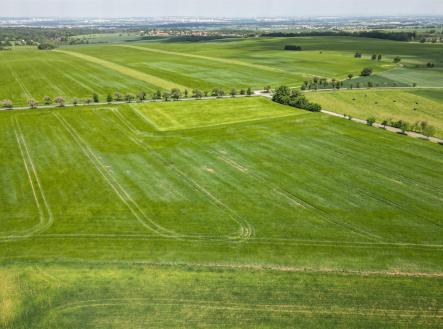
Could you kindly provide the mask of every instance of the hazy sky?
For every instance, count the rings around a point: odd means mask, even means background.
[[[171,16],[215,16],[238,17],[274,16],[319,16],[380,15],[407,15],[424,14],[443,15],[443,0],[310,0],[0,0],[0,16],[57,16],[70,17],[77,16],[88,17]]]

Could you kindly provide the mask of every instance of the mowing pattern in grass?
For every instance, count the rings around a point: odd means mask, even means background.
[[[100,65],[104,67],[115,71],[122,74],[128,75],[129,77],[144,81],[145,82],[153,84],[160,88],[167,89],[177,88],[182,89],[187,88],[183,86],[170,81],[167,81],[158,77],[137,71],[121,65],[103,60],[98,58],[78,53],[60,50],[55,50],[58,52],[77,57],[90,62]]]
[[[309,97],[312,101],[320,103],[324,108],[338,113],[342,113],[363,119],[373,116],[380,122],[386,119],[403,120],[413,124],[417,121],[426,121],[437,128],[436,136],[443,137],[443,103],[440,95],[443,94],[443,89],[427,90],[417,90],[410,89],[406,90],[360,90],[333,92],[324,92],[310,93]]]
[[[149,83],[131,78],[126,75],[117,72],[75,57],[52,51],[40,51],[29,48],[23,49],[19,48],[12,51],[0,52],[0,100],[7,99],[12,99],[16,105],[24,105],[29,98],[34,98],[41,101],[45,95],[53,97],[60,95],[68,98],[73,97],[91,97],[94,92],[103,96],[118,90],[123,93],[128,92],[136,92],[140,90],[154,91],[157,87]]]
[[[3,328],[65,328],[173,326],[212,327],[224,323],[228,327],[324,327],[339,325],[346,327],[408,326],[437,327],[441,324],[441,296],[443,264],[443,191],[443,149],[438,145],[395,135],[340,119],[281,106],[260,98],[239,99],[8,112],[0,113],[2,150],[8,154],[0,160],[1,169],[5,169],[0,187],[1,212],[5,215],[0,222],[0,247],[1,277],[6,279],[0,295],[0,304],[11,305],[0,316]],[[26,236],[10,237],[15,226],[19,232],[31,229],[40,222],[40,213],[44,219],[44,228]]]

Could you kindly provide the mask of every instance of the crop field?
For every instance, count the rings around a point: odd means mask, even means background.
[[[297,38],[272,38],[232,39],[212,42],[192,43],[180,43],[156,41],[87,46],[68,46],[51,51],[39,51],[34,48],[17,47],[10,51],[0,51],[0,99],[10,99],[17,105],[23,105],[31,98],[41,101],[44,96],[64,96],[68,101],[73,98],[84,98],[96,93],[102,98],[117,91],[136,93],[142,90],[149,93],[159,89],[177,88],[190,90],[197,88],[208,90],[215,88],[225,88],[228,92],[233,88],[249,88],[260,89],[267,85],[277,86],[282,84],[297,87],[314,76],[344,80],[350,72],[357,77],[364,67],[372,67],[374,71],[374,80],[395,83],[399,86],[409,86],[415,83],[419,86],[442,86],[443,45],[417,44],[381,40],[344,37],[301,37]],[[304,49],[300,52],[284,51],[284,45],[299,45]],[[383,54],[383,61],[371,61],[370,56],[374,53]],[[392,59],[401,55],[401,65],[395,65]],[[356,51],[364,53],[362,59],[353,58]],[[423,68],[429,62],[434,62],[435,68]]]
[[[336,112],[350,115],[362,119],[366,119],[372,116],[376,118],[379,123],[386,119],[403,120],[413,124],[418,121],[425,121],[437,128],[436,136],[443,137],[443,88],[441,89],[430,89],[426,90],[416,89],[409,89],[395,90],[391,89],[381,90],[344,90],[332,92],[315,92],[309,94],[309,99],[319,103],[326,109],[330,109]]]
[[[279,105],[260,97],[231,99],[81,107],[76,108],[5,111],[0,113],[0,180],[0,328],[166,328],[177,327],[280,328],[333,327],[440,328],[443,322],[443,189],[443,148],[439,145],[398,135],[319,113],[311,113]],[[441,98],[425,91],[421,97]]]

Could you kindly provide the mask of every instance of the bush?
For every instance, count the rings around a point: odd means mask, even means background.
[[[28,102],[29,107],[32,109],[37,108],[38,106],[38,102],[33,99],[29,99]]]
[[[99,101],[99,97],[98,94],[94,93],[92,99],[93,97],[93,102],[96,103],[100,102]]]
[[[302,51],[302,47],[301,46],[293,45],[287,45],[283,48],[286,50],[297,51]]]
[[[285,105],[291,106],[297,108],[304,109],[313,112],[317,112],[321,111],[321,104],[311,103],[299,90],[292,90],[286,86],[280,86],[275,92],[272,99],[275,102]]]
[[[52,50],[56,48],[56,46],[52,44],[46,43],[41,43],[43,44],[39,44],[37,48],[40,50]]]
[[[376,121],[377,120],[373,117],[369,117],[366,121],[369,126],[373,126]]]
[[[373,72],[373,69],[371,68],[364,68],[361,73],[361,76],[371,76]]]
[[[1,103],[4,108],[8,109],[12,109],[13,107],[13,102],[11,100],[7,99],[6,99],[1,102]]]

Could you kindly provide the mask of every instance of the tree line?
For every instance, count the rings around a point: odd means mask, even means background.
[[[317,36],[340,36],[359,37],[381,39],[397,41],[410,41],[415,40],[417,36],[417,32],[387,32],[375,30],[373,31],[347,32],[345,31],[323,31],[301,32],[296,33],[274,32],[261,34],[262,37],[294,37]]]
[[[144,91],[141,91],[135,94],[133,93],[122,93],[117,91],[111,94],[109,94],[102,100],[97,93],[93,93],[91,97],[81,98],[74,97],[71,100],[72,105],[76,106],[80,104],[87,105],[104,101],[108,103],[117,102],[124,102],[131,103],[136,101],[141,102],[151,99],[155,101],[175,101],[188,98],[200,99],[208,97],[213,97],[220,98],[228,96],[235,97],[239,95],[242,96],[252,96],[254,93],[252,88],[245,88],[239,89],[233,88],[228,91],[221,88],[214,88],[210,90],[193,89],[192,92],[186,89],[182,91],[176,87],[170,90],[157,90],[150,95]],[[54,105],[62,108],[65,105],[66,101],[65,97],[61,96],[52,97],[48,96],[44,96],[40,102],[32,98],[27,101],[29,108],[36,108],[41,105],[49,106]],[[6,109],[11,109],[14,107],[11,99],[5,99],[0,102],[1,106]],[[266,93],[271,91],[271,86],[266,86],[264,89]]]
[[[401,133],[404,134],[408,131],[419,133],[429,138],[434,136],[436,132],[436,128],[428,123],[427,121],[417,121],[412,124],[404,120],[385,119],[381,122],[381,126],[385,129],[389,126],[395,128],[400,129]],[[373,126],[376,121],[375,117],[370,117],[365,121],[369,126]],[[352,119],[352,117],[345,114],[344,116],[348,118],[348,119]]]

